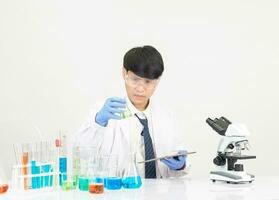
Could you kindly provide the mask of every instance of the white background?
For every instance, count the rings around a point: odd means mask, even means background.
[[[69,135],[74,134],[86,118],[92,105],[97,101],[107,96],[117,95],[124,86],[121,76],[122,59],[126,51],[135,46],[153,45],[161,52],[165,63],[165,72],[154,97],[164,102],[166,106],[172,107],[176,113],[178,122],[183,130],[180,134],[190,150],[195,150],[199,152],[188,160],[192,163],[192,177],[204,177],[208,176],[220,137],[205,122],[206,118],[225,116],[234,122],[245,122],[252,134],[249,138],[251,145],[251,153],[256,155],[258,159],[246,161],[245,169],[257,176],[265,176],[279,175],[279,164],[277,151],[279,135],[278,121],[279,109],[278,79],[279,69],[279,1],[239,0],[230,1],[224,0],[198,0],[194,1],[178,0],[167,1],[157,0],[130,0],[106,1],[84,0],[75,1],[49,0],[0,0],[0,157],[0,163],[6,174],[10,177],[10,169],[14,159],[12,144],[19,142],[29,142],[41,139],[34,127],[38,127],[46,137],[52,138],[57,136],[59,130],[67,130]]]

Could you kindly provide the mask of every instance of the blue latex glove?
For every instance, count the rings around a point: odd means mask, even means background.
[[[110,119],[121,119],[121,117],[115,113],[121,114],[120,113],[124,112],[124,108],[126,107],[126,100],[122,98],[116,97],[110,97],[112,98],[108,98],[103,106],[100,111],[96,114],[95,121],[97,123],[100,125],[105,127]]]
[[[171,170],[179,170],[184,169],[184,168],[186,165],[186,157],[188,156],[184,155],[180,155],[182,156],[179,156],[168,158],[161,159],[160,161],[167,165]],[[177,153],[185,153],[188,151],[180,151]]]

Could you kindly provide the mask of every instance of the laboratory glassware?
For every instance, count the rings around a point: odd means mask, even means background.
[[[118,155],[114,154],[110,154],[106,155],[101,155],[100,159],[101,161],[101,167],[104,172],[105,176],[104,177],[104,184],[106,189],[112,190],[116,190],[121,189],[122,185],[122,181],[118,169],[119,171],[118,160]]]
[[[124,175],[122,179],[122,184],[124,188],[140,188],[142,184],[141,178],[138,172],[136,158],[136,154],[134,153],[130,153],[128,157],[127,163],[125,164]]]
[[[94,156],[94,155],[96,151],[96,147],[92,146],[83,146],[81,147],[75,147],[73,151],[74,151],[73,154],[73,172],[76,177],[78,177],[78,184],[79,190],[84,191],[88,191],[89,182],[88,173],[88,164],[91,157]]]
[[[99,155],[95,154],[90,159],[88,165],[89,186],[89,192],[91,193],[100,194],[104,192],[104,178],[105,170],[102,166],[102,160]]]

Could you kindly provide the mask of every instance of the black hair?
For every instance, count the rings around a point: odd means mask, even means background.
[[[154,47],[150,46],[144,46],[142,47],[137,47],[133,48],[126,53],[123,60],[123,64],[124,68],[128,71],[131,71],[142,78],[155,79],[159,78],[162,74],[164,70],[164,65],[163,60],[161,55]]]

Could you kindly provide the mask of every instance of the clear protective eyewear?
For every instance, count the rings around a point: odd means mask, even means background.
[[[128,85],[132,87],[136,87],[140,85],[141,85],[145,88],[147,89],[151,89],[155,88],[159,80],[160,79],[151,79],[141,78],[137,76],[133,75],[134,76],[127,74],[125,76],[125,80]]]

